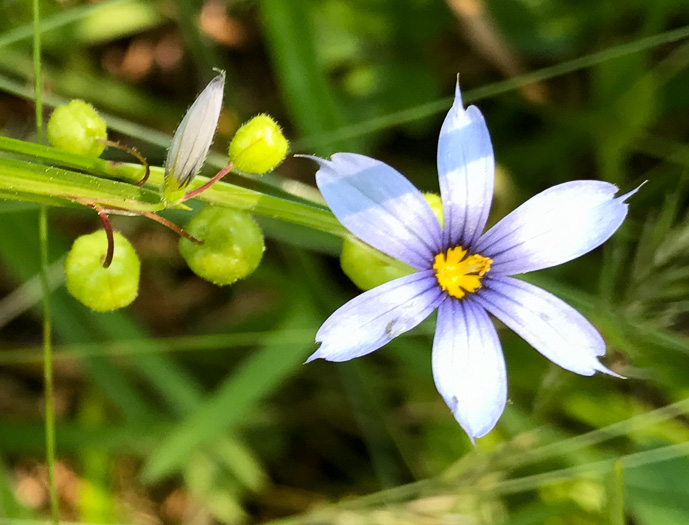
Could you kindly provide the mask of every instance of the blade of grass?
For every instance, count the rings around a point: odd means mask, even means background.
[[[38,33],[39,35],[53,29],[58,28],[82,19],[90,13],[102,9],[106,9],[118,4],[124,4],[131,3],[132,0],[111,0],[113,1],[77,7],[70,8],[45,19],[36,24],[32,23],[16,27],[4,32],[0,37],[0,48],[22,41],[31,39],[34,34]]]
[[[613,60],[620,57],[640,52],[689,38],[689,25],[613,47],[525,74],[464,92],[463,97],[465,104],[469,104],[519,89],[528,85],[548,80]],[[319,147],[324,147],[342,140],[363,136],[383,129],[418,120],[447,111],[452,102],[452,96],[443,99],[405,110],[396,112],[342,127],[334,131],[324,132],[303,137],[291,143],[294,151],[306,151]]]
[[[55,418],[53,392],[52,341],[51,309],[50,300],[51,289],[49,279],[48,230],[48,217],[47,206],[42,204],[39,211],[40,277],[43,300],[43,362],[45,426],[45,444],[51,517],[54,524],[59,524],[59,508],[55,470],[56,455],[55,444]],[[35,119],[37,139],[39,143],[43,143],[43,110],[42,101],[41,62],[40,0],[33,0],[32,6],[33,24],[33,54],[34,76],[35,106]]]
[[[295,345],[286,347],[282,343],[283,333],[305,325],[314,326],[313,313],[302,298],[297,295],[284,320],[272,331],[266,334],[261,349],[257,350],[242,363],[239,368],[224,381],[217,390],[199,405],[194,413],[188,417],[151,453],[142,470],[142,478],[148,482],[158,481],[179,469],[188,459],[191,453],[199,447],[236,428],[244,418],[248,417],[259,401],[277,388],[279,384],[301,364],[310,350],[308,346]]]
[[[265,36],[268,41],[272,60],[276,69],[286,102],[301,133],[310,136],[329,135],[342,127],[346,124],[329,86],[324,70],[319,63],[310,18],[311,12],[303,0],[284,2],[280,0],[265,0],[259,3]],[[319,155],[331,154],[336,151],[358,151],[354,134],[325,143],[311,144]]]
[[[606,523],[610,525],[625,525],[624,505],[623,472],[622,464],[619,460],[614,463],[613,467],[606,477],[606,506],[605,510],[607,517]]]
[[[7,275],[19,282],[27,281],[39,272],[39,245],[26,239],[34,239],[35,214],[26,212],[6,215],[0,223],[0,237],[3,241],[0,245],[0,256]],[[85,369],[85,377],[100,389],[121,412],[128,421],[154,420],[156,416],[155,409],[149,408],[136,388],[128,382],[120,371],[104,356],[92,355],[82,360]],[[55,334],[61,341],[76,343],[102,341],[102,335],[94,325],[93,320],[96,315],[92,313],[68,295],[64,288],[60,288],[51,296],[52,316]],[[69,246],[54,231],[48,240],[50,245],[50,253],[65,253]],[[108,313],[97,317],[108,318]]]

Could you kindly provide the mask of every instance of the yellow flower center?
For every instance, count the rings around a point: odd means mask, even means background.
[[[454,297],[459,299],[465,296],[467,292],[472,293],[478,290],[481,286],[481,278],[490,270],[492,259],[477,254],[466,256],[467,252],[460,245],[437,255],[433,267],[438,282],[442,290]]]

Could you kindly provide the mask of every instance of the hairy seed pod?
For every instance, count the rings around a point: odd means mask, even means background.
[[[67,104],[57,107],[52,113],[47,126],[47,134],[49,142],[52,146],[69,152],[98,157],[103,151],[105,147],[99,140],[107,140],[107,127],[105,122],[90,104],[82,100],[73,100]]]
[[[184,194],[184,190],[202,167],[206,158],[214,136],[221,110],[225,77],[225,73],[221,71],[206,87],[199,95],[189,109],[175,132],[165,163],[165,175],[163,192],[164,198],[168,203],[174,203],[180,200]]]
[[[127,239],[118,232],[114,232],[114,253],[112,261],[108,269],[102,266],[107,250],[108,243],[105,231],[100,230],[77,238],[67,256],[65,263],[66,287],[70,294],[87,307],[100,312],[115,310],[127,306],[133,302],[137,296],[140,272],[140,261],[134,249]]]
[[[254,117],[245,123],[238,129],[229,146],[229,158],[233,165],[233,168],[245,173],[256,174],[261,174],[271,171],[283,161],[289,149],[289,144],[277,123],[268,114],[261,114]]]
[[[179,246],[180,252],[193,272],[199,276],[217,285],[225,285],[230,284],[253,273],[260,263],[264,249],[263,233],[247,212],[220,207],[205,206],[190,222],[186,229],[188,233],[204,242],[200,246],[184,238],[180,239]]]

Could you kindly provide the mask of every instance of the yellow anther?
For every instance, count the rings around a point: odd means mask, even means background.
[[[442,290],[454,297],[459,299],[465,296],[467,292],[472,293],[478,290],[481,286],[481,278],[490,270],[492,259],[477,254],[466,256],[468,252],[460,246],[448,249],[447,252],[436,255],[433,267],[438,282]]]

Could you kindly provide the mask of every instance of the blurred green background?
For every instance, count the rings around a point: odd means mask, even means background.
[[[109,122],[110,137],[137,148],[154,164],[161,165],[174,128],[216,67],[228,71],[224,108],[208,173],[222,163],[227,143],[240,123],[260,111],[278,118],[297,153],[362,152],[390,163],[427,191],[437,191],[435,160],[437,136],[459,71],[466,102],[478,104],[487,119],[499,167],[492,221],[551,184],[582,178],[607,179],[626,191],[648,180],[631,202],[627,223],[603,248],[566,265],[528,277],[583,311],[609,342],[606,364],[628,379],[580,377],[557,368],[508,330],[499,329],[508,365],[510,403],[496,429],[473,447],[435,390],[429,365],[434,319],[372,355],[349,363],[303,362],[314,349],[314,334],[327,315],[358,292],[338,267],[339,238],[263,217],[258,219],[268,239],[264,261],[253,277],[221,289],[197,278],[184,266],[174,234],[142,219],[114,217],[113,224],[131,240],[143,261],[140,296],[130,308],[110,314],[94,314],[69,296],[62,285],[61,261],[75,237],[100,227],[95,213],[71,209],[50,209],[57,428],[57,480],[63,519],[80,523],[173,524],[247,523],[426,524],[621,524],[656,525],[689,523],[689,183],[689,5],[684,1],[540,0],[102,0],[41,1],[44,95],[48,107],[77,96],[94,104]],[[0,201],[0,523],[36,523],[49,514],[43,430],[38,222],[36,205]],[[32,94],[31,4],[23,0],[0,2],[0,134],[35,141]],[[275,174],[259,179],[228,178],[231,182],[290,198],[315,199],[312,163],[290,157]],[[175,210],[165,216],[183,225],[193,214]],[[130,160],[108,149],[105,158]]]

